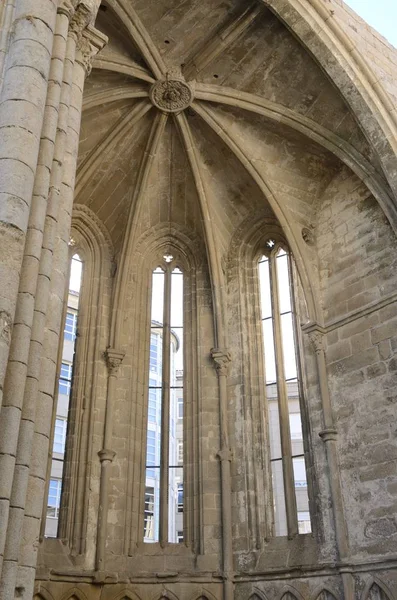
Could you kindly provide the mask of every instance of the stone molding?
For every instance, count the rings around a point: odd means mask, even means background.
[[[116,350],[112,348],[108,348],[105,353],[105,357],[108,369],[109,376],[116,376],[123,360],[125,355],[124,353]]]
[[[227,376],[228,374],[230,364],[231,360],[231,353],[225,349],[213,348],[211,351],[211,356],[215,364],[215,368],[219,376]]]
[[[302,325],[302,331],[309,334],[318,331],[322,336],[351,323],[358,319],[363,318],[388,306],[397,302],[397,293],[393,293],[379,300],[369,303],[363,307],[359,308],[344,316],[328,322],[324,325],[314,322],[312,322]]]

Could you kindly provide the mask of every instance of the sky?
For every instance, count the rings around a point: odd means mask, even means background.
[[[347,5],[348,5],[372,27],[380,33],[392,44],[397,48],[397,0],[344,0]]]

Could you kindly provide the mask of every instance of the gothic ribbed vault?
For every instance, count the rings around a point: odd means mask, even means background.
[[[227,252],[233,233],[245,219],[256,221],[256,215],[275,216],[281,224],[298,261],[304,282],[306,269],[312,258],[302,238],[302,229],[313,227],[323,192],[345,164],[364,182],[392,220],[394,212],[387,184],[378,159],[344,100],[309,54],[272,12],[259,1],[248,4],[240,0],[165,2],[107,0],[101,5],[96,26],[109,37],[109,43],[94,62],[94,69],[86,84],[75,201],[90,207],[109,230],[117,256],[131,253],[134,240],[143,231],[159,222],[168,222],[183,226],[206,239],[206,246],[219,257]],[[314,298],[311,307],[313,315],[318,312]]]

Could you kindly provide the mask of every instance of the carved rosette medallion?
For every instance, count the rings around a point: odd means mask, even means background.
[[[150,93],[150,97],[153,104],[162,111],[171,113],[175,112],[179,112],[187,108],[191,103],[193,99],[193,92],[190,86],[184,81],[173,79],[169,80],[157,81],[152,87]]]

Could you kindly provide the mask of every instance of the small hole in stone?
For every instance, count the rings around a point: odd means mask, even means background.
[[[107,6],[103,5],[102,4],[99,8],[99,10],[103,11],[104,12],[108,11],[107,10]]]
[[[218,80],[219,76],[218,74],[214,74],[213,76],[216,80],[217,78]]]
[[[165,40],[164,41],[165,44],[170,44],[170,40],[167,39]]]

